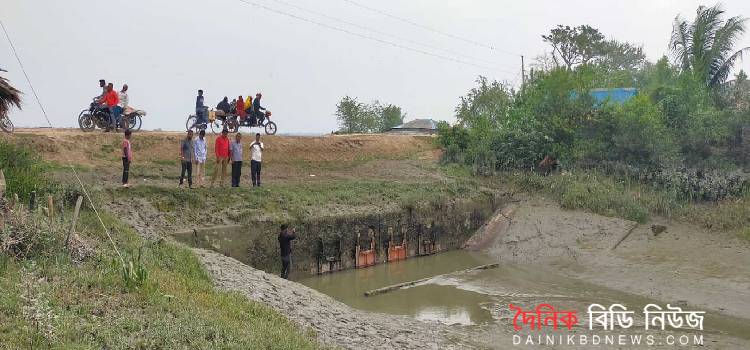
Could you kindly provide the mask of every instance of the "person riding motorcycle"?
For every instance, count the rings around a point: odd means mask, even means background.
[[[231,110],[231,107],[228,100],[228,97],[225,96],[222,101],[219,102],[216,107],[217,110],[222,111],[226,114],[229,114]]]
[[[259,91],[256,95],[255,99],[252,104],[253,110],[251,114],[253,119],[251,121],[253,125],[262,125],[265,116],[261,111],[265,111],[266,109],[260,105],[261,97],[262,99],[262,95]]]
[[[105,132],[109,132],[113,128],[117,128],[117,124],[118,116],[116,108],[119,103],[119,98],[118,93],[114,90],[112,82],[106,86],[107,92],[100,98],[99,102],[102,106],[108,109],[110,118],[109,122],[109,126],[105,130]]]

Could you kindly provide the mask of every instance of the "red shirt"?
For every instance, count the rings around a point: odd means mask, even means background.
[[[119,97],[117,92],[113,89],[113,90],[107,92],[103,97],[103,102],[109,107],[113,107],[118,105],[119,101]]]
[[[230,153],[229,148],[229,138],[222,135],[222,136],[218,137],[215,142],[215,154],[217,158],[229,158]]]
[[[244,101],[241,100],[243,99],[238,99],[236,103],[236,112],[238,116],[243,117],[247,114],[246,113],[244,107]]]

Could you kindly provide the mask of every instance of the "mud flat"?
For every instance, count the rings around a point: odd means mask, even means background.
[[[514,214],[507,228],[496,232],[496,240],[486,251],[497,260],[551,268],[568,276],[618,290],[640,295],[676,305],[687,305],[691,307],[712,310],[723,314],[746,319],[750,318],[750,243],[726,232],[710,232],[693,226],[658,218],[644,224],[577,211],[566,211],[550,201],[542,198],[531,198],[515,205]],[[652,230],[651,225],[666,225],[666,231],[656,234]],[[613,246],[631,229],[630,234],[613,250]]]

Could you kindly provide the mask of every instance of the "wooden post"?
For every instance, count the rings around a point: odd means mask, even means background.
[[[69,244],[70,237],[75,231],[76,225],[80,210],[83,200],[83,196],[78,196],[72,220],[71,228],[66,238],[65,245],[67,248]]]
[[[48,195],[47,198],[47,206],[48,216],[51,222],[54,218],[54,210],[55,212],[54,205],[53,197],[52,195]]]
[[[0,198],[4,196],[6,188],[6,182],[3,170],[1,168],[0,171]]]
[[[14,193],[13,196],[13,204],[12,209],[16,210],[18,208],[15,208],[21,204],[17,193]]]
[[[29,201],[29,208],[28,208],[30,212],[34,211],[36,208],[36,191],[32,191],[30,194]]]

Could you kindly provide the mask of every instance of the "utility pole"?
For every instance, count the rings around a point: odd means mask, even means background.
[[[525,56],[521,55],[521,67],[522,83],[522,87],[525,86],[526,79],[525,72],[524,57]]]

